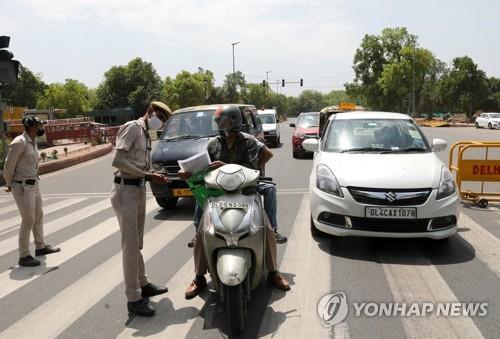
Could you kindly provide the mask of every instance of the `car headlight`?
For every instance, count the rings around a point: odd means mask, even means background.
[[[295,137],[300,138],[304,138],[305,134],[302,132],[295,132],[294,135]]]
[[[317,188],[327,193],[343,198],[343,194],[340,186],[336,178],[330,169],[325,165],[318,165],[316,172],[316,182]]]
[[[274,130],[273,130],[266,131],[269,133],[267,134],[274,135],[276,134],[276,131]]]
[[[153,162],[152,165],[153,169],[156,171],[161,171],[163,169],[163,165],[161,163],[157,162]]]
[[[439,200],[447,197],[455,193],[456,189],[455,181],[454,180],[453,176],[449,170],[445,167],[442,168],[442,169],[440,182],[436,198],[436,200]]]

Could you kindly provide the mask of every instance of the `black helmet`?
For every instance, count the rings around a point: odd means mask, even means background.
[[[34,116],[27,116],[22,119],[22,124],[27,128],[33,126],[40,126],[47,123],[44,121],[39,119],[38,117]]]
[[[224,105],[219,107],[216,111],[214,115],[215,117],[215,121],[217,124],[220,132],[226,136],[230,133],[239,132],[241,129],[242,123],[242,119],[241,112],[238,106],[232,105]],[[231,127],[227,128],[221,128],[221,124],[227,121],[231,121]]]

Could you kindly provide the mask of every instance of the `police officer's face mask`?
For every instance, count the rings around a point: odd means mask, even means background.
[[[148,117],[148,125],[149,129],[154,130],[156,130],[162,127],[163,126],[163,122],[157,116],[155,112],[154,111],[149,119]]]

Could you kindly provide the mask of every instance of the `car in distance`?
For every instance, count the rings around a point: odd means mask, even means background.
[[[272,109],[266,109],[262,110],[258,110],[258,115],[262,123],[264,134],[265,142],[273,146],[274,147],[278,147],[280,144],[280,128],[278,116],[276,110]]]
[[[320,112],[305,112],[300,114],[299,115],[295,123],[291,123],[290,127],[294,128],[292,139],[293,158],[301,158],[308,154],[313,154],[302,147],[303,141],[310,138],[317,139],[319,134],[319,128]]]
[[[496,129],[500,128],[500,113],[481,113],[479,117],[476,118],[475,125],[476,128],[483,128]]]

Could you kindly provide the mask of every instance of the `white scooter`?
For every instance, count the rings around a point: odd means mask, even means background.
[[[206,188],[223,190],[224,194],[217,197],[208,197],[205,203],[204,212],[201,224],[203,241],[210,275],[221,300],[225,305],[230,328],[233,333],[238,333],[244,330],[247,313],[247,303],[250,299],[252,290],[258,285],[265,266],[265,235],[264,210],[261,197],[257,190],[260,178],[260,171],[229,163],[207,174],[204,179]]]

